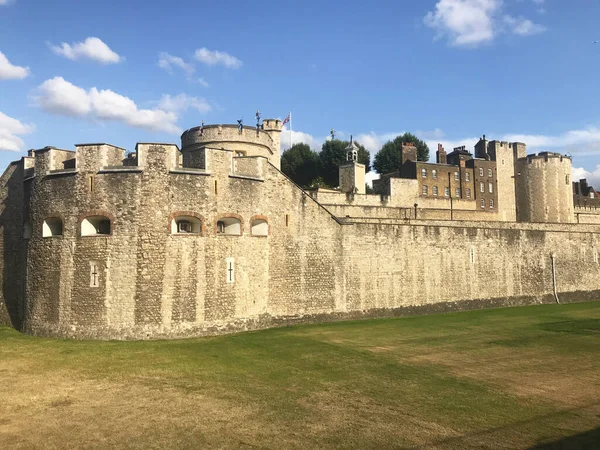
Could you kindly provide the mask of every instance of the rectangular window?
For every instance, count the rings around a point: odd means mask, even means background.
[[[455,181],[459,181],[460,180],[459,176],[459,172],[454,172],[454,179]]]
[[[456,197],[460,198],[461,194],[460,192],[460,188],[455,188],[455,197]]]
[[[428,186],[424,185],[422,187],[422,195],[428,195]]]
[[[490,209],[493,209],[494,207],[494,200],[492,199],[489,200],[489,205]]]
[[[423,178],[427,178],[427,169],[423,169],[425,168],[421,169],[421,175]]]
[[[488,177],[492,177],[493,176],[492,169],[490,168],[488,168]]]
[[[568,173],[565,178],[566,184],[569,185],[570,179]]]
[[[488,187],[489,193],[493,193],[493,183],[489,182],[491,183],[488,183]]]
[[[470,173],[468,172],[465,174],[465,178],[468,183],[470,180]]]
[[[485,208],[485,199],[481,199],[480,203],[481,207],[481,208]]]
[[[433,169],[432,172],[432,177],[433,179],[437,179],[437,170]]]
[[[483,182],[480,182],[480,192],[483,193],[485,192],[485,187]]]
[[[432,192],[433,196],[438,196],[438,188],[439,187],[435,186],[432,188]]]
[[[449,197],[449,189],[450,188],[446,187],[444,189],[444,195],[445,197]]]
[[[484,174],[484,172],[483,168],[479,168],[479,175],[481,178]]]
[[[475,264],[475,251],[474,247],[471,247],[469,252],[469,256],[470,264],[473,265]]]
[[[472,189],[468,188],[466,190],[466,196],[467,198],[471,198],[471,190]]]

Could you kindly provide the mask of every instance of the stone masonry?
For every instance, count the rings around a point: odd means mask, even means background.
[[[140,143],[130,156],[123,149],[106,144],[77,144],[75,152],[48,147],[36,151],[9,166],[1,178],[0,234],[2,279],[0,321],[36,335],[106,339],[135,339],[185,337],[263,328],[282,324],[406,313],[553,301],[571,301],[597,298],[600,291],[600,238],[598,225],[572,223],[573,208],[563,196],[542,208],[532,202],[539,189],[562,189],[565,168],[558,163],[539,179],[536,173],[546,170],[545,157],[522,162],[520,176],[533,177],[521,194],[519,182],[498,170],[493,173],[499,184],[511,180],[515,197],[508,205],[524,201],[520,214],[533,220],[500,220],[499,213],[482,212],[457,198],[450,218],[444,208],[413,208],[411,191],[418,188],[417,180],[389,177],[389,197],[351,192],[310,193],[299,188],[279,171],[279,121],[268,120],[264,129],[218,125],[193,128],[182,135],[182,151],[174,144]],[[498,187],[498,204],[502,204],[502,193],[512,191]]]

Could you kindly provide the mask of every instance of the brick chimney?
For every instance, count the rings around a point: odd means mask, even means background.
[[[401,149],[402,163],[403,164],[407,161],[417,161],[417,149],[413,142],[409,142],[407,143],[402,143]]]
[[[438,149],[436,153],[436,162],[439,164],[447,164],[447,154],[442,145],[443,144],[438,143]]]

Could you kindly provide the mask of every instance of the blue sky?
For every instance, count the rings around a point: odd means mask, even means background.
[[[233,123],[242,116],[246,124],[253,124],[255,110],[260,109],[264,117],[282,117],[293,111],[293,138],[318,148],[333,127],[346,139],[351,133],[374,153],[387,140],[404,131],[414,132],[429,143],[433,154],[438,141],[448,150],[457,145],[473,146],[477,137],[485,133],[490,139],[517,140],[527,143],[530,152],[546,150],[573,154],[574,178],[586,176],[600,186],[600,45],[592,42],[600,39],[600,1],[525,0],[337,1],[222,2],[174,1],[76,1],[0,0],[0,166],[21,157],[27,149],[51,145],[71,150],[76,143],[107,142],[133,150],[136,142],[155,141],[179,143],[180,131],[202,123]],[[289,143],[289,131],[281,139]]]

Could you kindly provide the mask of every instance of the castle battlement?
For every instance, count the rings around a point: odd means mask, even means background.
[[[591,212],[578,213],[588,225],[574,224],[569,158],[547,153],[519,159],[525,144],[480,141],[476,158],[462,148],[452,165],[417,162],[415,146],[403,145],[403,163],[397,172],[383,176],[376,184],[379,195],[364,194],[364,166],[355,162],[353,150],[340,167],[340,189],[303,191],[278,170],[280,121],[268,118],[261,129],[223,125],[200,126],[183,132],[181,149],[175,144],[139,142],[133,152],[105,143],[77,144],[74,151],[48,147],[33,151],[7,168],[0,178],[0,285],[0,320],[32,334],[110,339],[135,339],[184,337],[262,328],[296,320],[311,321],[392,313],[400,308],[457,309],[464,305],[536,303],[600,295],[599,261],[600,231]]]

